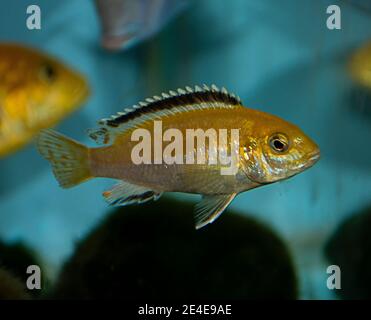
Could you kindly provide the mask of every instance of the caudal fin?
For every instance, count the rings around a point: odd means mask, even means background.
[[[65,188],[69,188],[81,183],[91,178],[92,178],[88,161],[88,148],[81,144],[55,131],[49,129],[47,130],[42,130],[37,139],[37,146],[41,155],[50,162],[53,172],[61,187]]]

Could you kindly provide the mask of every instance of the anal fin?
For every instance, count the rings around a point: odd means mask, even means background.
[[[219,217],[235,197],[236,193],[231,194],[221,195],[203,195],[201,200],[195,207],[195,217],[196,229],[199,229],[210,223],[211,223]]]
[[[150,189],[123,181],[122,180],[111,189],[103,192],[103,196],[108,203],[113,206],[125,206],[127,205],[146,202],[150,200],[157,200],[162,194],[162,192],[158,192]]]

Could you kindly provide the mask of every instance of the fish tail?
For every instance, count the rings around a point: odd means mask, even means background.
[[[85,146],[53,130],[47,129],[49,130],[42,130],[37,139],[37,146],[41,155],[50,162],[55,176],[62,188],[69,188],[79,184],[93,177],[92,176],[89,164],[89,149]]]

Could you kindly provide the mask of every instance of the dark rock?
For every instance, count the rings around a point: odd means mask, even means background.
[[[227,211],[215,222],[198,231],[194,230],[193,206],[187,203],[163,198],[158,201],[140,205],[118,208],[113,212],[83,241],[78,246],[74,255],[65,265],[51,297],[65,299],[85,298],[89,299],[100,298],[114,299],[165,298],[179,299],[190,298],[218,298],[241,299],[252,298],[256,299],[271,298],[294,299],[297,295],[297,285],[293,265],[286,247],[281,239],[266,227],[249,218]]]
[[[8,271],[4,269],[0,269],[0,300],[23,300],[31,298],[25,290],[25,287],[23,283]]]
[[[342,223],[331,237],[328,242],[325,248],[326,255],[330,263],[339,266],[341,270],[341,290],[335,290],[339,297],[346,299],[371,299],[371,235],[370,231],[371,219],[371,206],[357,213],[356,213]]]
[[[35,297],[41,296],[47,289],[50,285],[49,281],[43,273],[42,280],[42,290],[28,290],[26,286],[27,278],[31,275],[26,273],[28,266],[33,265],[37,265],[43,270],[40,260],[35,253],[22,243],[6,244],[0,241],[0,268],[10,272],[20,283],[25,291],[26,291],[31,295]]]

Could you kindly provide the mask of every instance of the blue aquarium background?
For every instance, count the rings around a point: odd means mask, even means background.
[[[319,144],[322,158],[314,167],[291,179],[241,194],[231,203],[231,208],[264,223],[282,238],[290,250],[298,277],[299,299],[337,299],[335,293],[326,286],[328,261],[324,252],[324,246],[339,224],[371,203],[371,134],[370,99],[354,99],[354,86],[346,67],[350,57],[356,48],[371,39],[371,6],[358,6],[353,1],[235,0],[231,1],[215,0],[189,1],[187,8],[155,36],[126,51],[110,52],[100,47],[100,25],[93,1],[73,0],[36,0],[42,11],[42,30],[27,30],[26,25],[28,1],[1,1],[0,22],[0,41],[20,43],[34,47],[55,56],[85,75],[91,86],[91,96],[83,106],[58,125],[57,129],[67,135],[93,146],[86,133],[86,129],[96,127],[97,121],[155,94],[185,86],[207,83],[223,86],[240,96],[244,105],[277,115],[296,124]],[[20,151],[0,161],[0,238],[8,243],[22,242],[34,250],[43,262],[49,279],[55,279],[63,263],[73,254],[76,243],[80,241],[111,212],[100,194],[115,182],[105,179],[96,179],[69,190],[60,189],[47,163],[39,154],[32,143]],[[329,30],[326,26],[326,7],[331,4],[338,4],[342,10],[342,30]],[[197,196],[174,194],[169,197],[195,203]],[[223,224],[223,214],[214,224]]]

